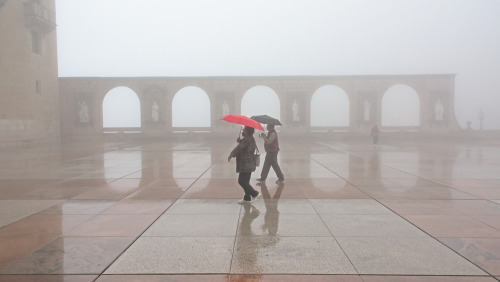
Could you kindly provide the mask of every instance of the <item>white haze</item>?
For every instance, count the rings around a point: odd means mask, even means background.
[[[482,107],[485,115],[484,129],[500,129],[500,1],[496,0],[294,0],[257,0],[251,1],[211,0],[56,0],[57,5],[59,73],[60,77],[79,76],[247,76],[302,75],[447,74],[456,74],[455,95],[455,109],[458,122],[464,128],[467,120],[471,120],[473,128],[479,128],[478,116]],[[255,108],[244,111],[259,111]]]

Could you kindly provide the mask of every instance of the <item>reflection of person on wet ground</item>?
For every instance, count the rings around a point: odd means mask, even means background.
[[[272,199],[265,183],[260,183],[264,200],[266,211],[263,224],[261,228],[264,234],[257,236],[252,230],[251,226],[253,222],[259,215],[260,211],[251,204],[247,205],[242,205],[244,209],[244,212],[239,225],[239,230],[237,238],[237,245],[236,253],[237,259],[245,265],[245,269],[250,270],[251,273],[264,273],[264,267],[258,264],[258,257],[259,249],[274,245],[278,243],[279,237],[277,236],[279,212],[277,208],[278,201],[282,190],[283,190],[284,184],[280,184]],[[262,275],[235,275],[236,281],[260,281]]]
[[[379,153],[375,150],[374,150],[371,157],[369,161],[370,172],[371,176],[375,176],[380,177],[380,164]]]
[[[252,205],[243,205],[244,211],[243,217],[242,217],[239,228],[240,232],[240,235],[247,236],[252,236],[254,235],[251,228],[251,225],[254,219],[258,217],[260,213],[260,211]]]
[[[244,213],[239,225],[239,233],[237,237],[237,246],[236,255],[241,263],[245,265],[245,269],[251,269],[251,272],[262,272],[262,270],[258,271],[257,267],[257,257],[259,245],[259,238],[252,231],[251,227],[252,223],[260,214],[259,210],[249,203],[248,205],[242,205],[244,209]]]
[[[264,217],[264,223],[261,228],[263,232],[267,232],[267,234],[273,236],[277,234],[279,219],[278,200],[279,200],[285,184],[281,183],[279,184],[277,189],[272,198],[268,189],[265,183],[260,183],[259,186],[261,186],[261,192],[262,192],[266,209],[266,213]],[[274,240],[269,241],[274,243]]]

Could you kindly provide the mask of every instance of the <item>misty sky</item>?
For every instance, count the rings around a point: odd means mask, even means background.
[[[473,128],[479,128],[478,114],[482,106],[485,114],[484,129],[500,129],[500,0],[255,0],[251,1],[219,0],[56,0],[57,8],[59,73],[60,77],[83,76],[209,76],[338,75],[416,74],[456,73],[455,109],[459,124],[464,128],[466,120],[471,120]]]

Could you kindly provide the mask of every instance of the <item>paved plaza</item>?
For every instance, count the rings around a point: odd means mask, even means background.
[[[252,175],[251,184],[264,195],[249,206],[236,203],[244,194],[237,182],[234,158],[229,163],[226,158],[236,143],[232,138],[214,140],[187,136],[179,139],[96,143],[82,142],[61,145],[3,149],[0,155],[0,281],[323,281],[373,282],[378,281],[497,281],[500,277],[500,143],[486,140],[434,141],[410,141],[399,138],[383,138],[375,150],[368,140],[343,140],[339,138],[298,140],[281,136],[279,159],[286,181],[278,185],[273,170],[265,183],[257,184],[261,166]],[[259,150],[264,151],[261,140],[257,139]]]

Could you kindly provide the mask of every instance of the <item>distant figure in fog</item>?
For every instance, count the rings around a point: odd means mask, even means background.
[[[261,133],[260,137],[264,139],[264,146],[266,153],[264,164],[262,169],[261,176],[257,181],[260,182],[265,182],[270,169],[272,165],[272,167],[279,179],[275,182],[278,184],[284,182],[284,176],[278,163],[277,158],[279,150],[279,146],[278,137],[273,124],[268,124],[267,126],[268,134]]]
[[[374,123],[371,129],[370,134],[371,134],[374,148],[375,150],[377,143],[378,145],[380,131],[378,125],[378,123]]]
[[[245,193],[243,199],[238,202],[241,204],[246,204],[251,203],[261,194],[253,188],[250,184],[250,180],[252,172],[255,171],[256,167],[254,156],[255,151],[257,147],[255,140],[253,136],[254,132],[254,128],[245,126],[243,130],[243,139],[237,138],[238,145],[234,148],[228,157],[228,163],[232,157],[236,157],[236,172],[239,173],[238,182],[243,189]]]
[[[467,124],[467,128],[466,126],[465,131],[467,135],[471,135],[473,134],[473,130],[471,126],[471,122],[472,123],[470,120],[466,122]]]

